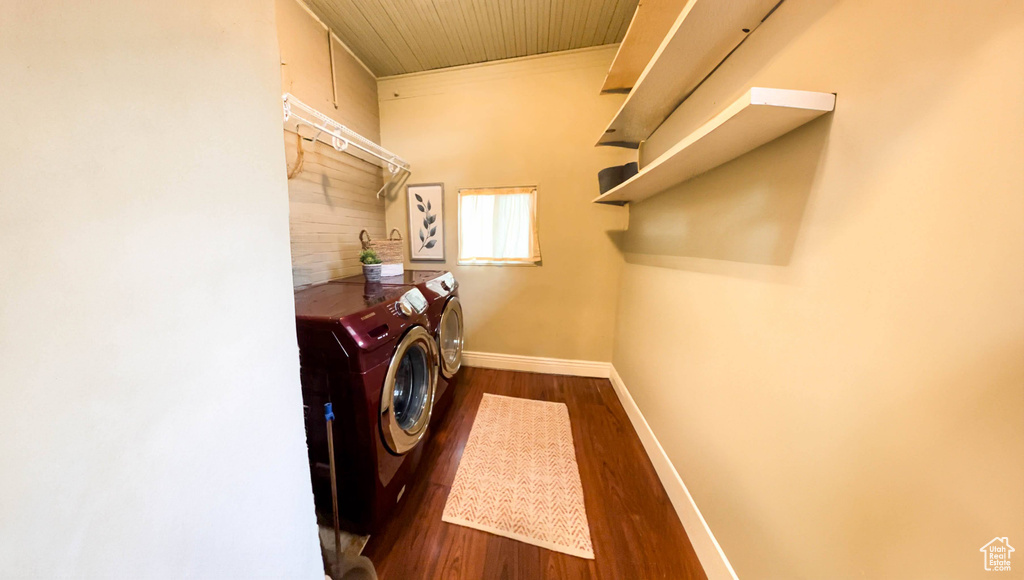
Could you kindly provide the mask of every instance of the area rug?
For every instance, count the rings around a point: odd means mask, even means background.
[[[484,394],[443,511],[442,521],[488,532],[552,550],[588,559],[594,558],[580,477],[573,443],[568,411],[566,404]]]

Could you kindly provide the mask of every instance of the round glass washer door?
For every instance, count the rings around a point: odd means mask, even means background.
[[[464,339],[463,311],[458,297],[452,297],[446,304],[438,328],[438,342],[442,374],[447,378],[452,378],[461,367]]]
[[[438,370],[436,347],[431,335],[421,326],[415,326],[407,332],[399,344],[389,366],[382,393],[380,412],[380,428],[384,442],[392,453],[403,454],[415,447],[425,434],[433,406]]]

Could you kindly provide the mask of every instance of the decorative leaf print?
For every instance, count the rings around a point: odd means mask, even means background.
[[[422,215],[422,228],[419,229],[418,235],[421,242],[420,250],[431,249],[437,246],[439,240],[435,237],[438,229],[436,222],[439,215],[432,213],[433,205],[430,199],[425,199],[420,194],[414,193],[414,196],[417,202],[416,208]]]

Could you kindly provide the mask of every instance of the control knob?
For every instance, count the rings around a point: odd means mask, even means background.
[[[403,300],[399,300],[397,304],[398,309],[400,314],[405,317],[408,317],[412,315],[414,311],[411,305],[407,301]]]

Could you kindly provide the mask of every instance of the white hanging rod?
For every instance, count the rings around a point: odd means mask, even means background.
[[[411,172],[409,163],[397,155],[330,118],[304,103],[289,93],[282,96],[284,121],[286,125],[292,122],[294,130],[298,134],[300,125],[307,125],[318,131],[311,139],[315,140],[319,139],[339,151],[345,151],[352,146],[379,160],[393,177],[400,172]]]

